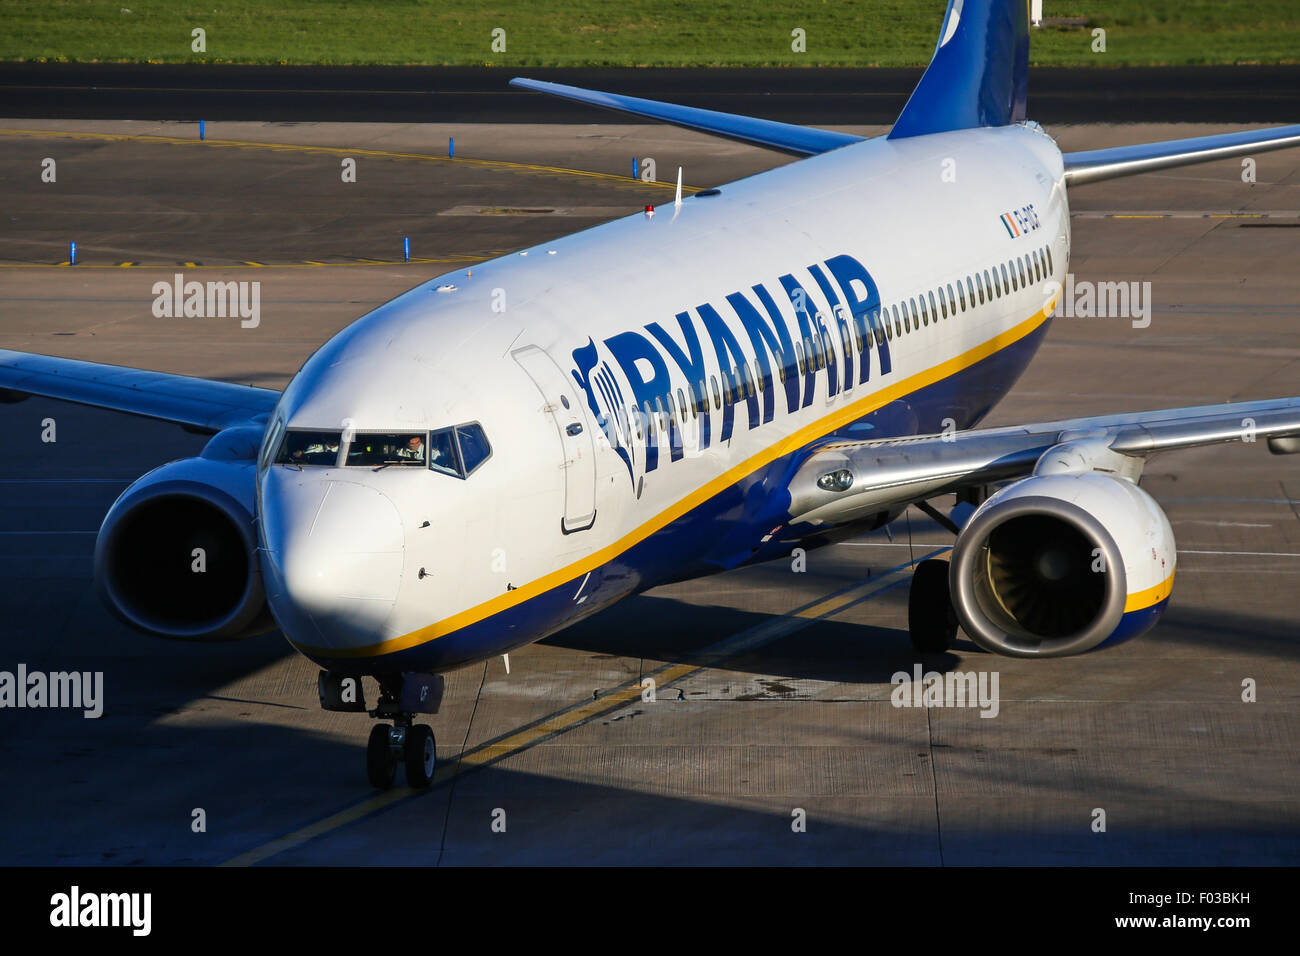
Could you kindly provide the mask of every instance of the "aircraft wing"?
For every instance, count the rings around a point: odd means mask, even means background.
[[[198,431],[214,433],[230,426],[266,419],[280,398],[279,391],[185,376],[6,350],[0,350],[0,401],[15,402],[32,395],[79,403],[177,423]]]
[[[1300,146],[1300,125],[1273,128],[1063,154],[1066,184],[1070,186],[1157,170],[1248,155],[1255,153]]]
[[[1300,397],[1171,409],[894,439],[829,442],[814,451],[789,482],[792,522],[836,524],[947,493],[1029,475],[1048,451],[1069,441],[1089,439],[1102,443],[1113,453],[1139,460],[1157,452],[1234,441],[1266,441],[1274,454],[1300,453]],[[855,477],[847,491],[828,491],[818,486],[818,478],[845,468]]]
[[[510,85],[620,112],[648,118],[671,124],[800,156],[814,155],[864,140],[859,136],[716,111],[683,106],[635,97],[588,90],[567,85],[516,77],[510,81]]]

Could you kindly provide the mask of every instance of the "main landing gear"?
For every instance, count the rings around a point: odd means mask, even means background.
[[[917,564],[911,583],[908,602],[908,629],[912,646],[921,653],[940,653],[949,649],[955,640],[958,624],[949,589],[949,564],[946,560],[928,559]],[[964,521],[974,509],[988,497],[988,489],[981,485],[958,490],[952,516],[943,514],[926,500],[913,503],[938,524],[956,535],[960,533],[959,521]]]
[[[371,728],[366,751],[367,776],[371,785],[380,790],[390,789],[395,781],[398,765],[404,766],[407,784],[414,789],[427,788],[433,782],[438,764],[434,733],[428,725],[413,723],[418,713],[436,714],[444,689],[443,677],[437,675],[415,674],[379,675],[380,694],[376,707],[368,712],[373,717],[393,722],[382,722]],[[333,711],[366,712],[360,679],[321,670],[318,681],[321,704],[324,709]]]
[[[939,653],[950,649],[956,636],[957,621],[951,600],[948,579],[949,564],[946,560],[930,559],[918,563],[912,579],[908,602],[908,623],[910,640],[916,650],[923,653]]]

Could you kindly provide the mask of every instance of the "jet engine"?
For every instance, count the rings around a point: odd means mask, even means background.
[[[1035,475],[1006,486],[983,503],[971,516],[956,540],[949,571],[950,594],[959,620],[969,637],[988,651],[1019,657],[1053,657],[1079,653],[1138,635],[1157,623],[1171,590],[1176,556],[1175,541],[1169,522],[1157,503],[1131,480],[1095,471]]]
[[[257,449],[263,430],[260,426],[238,426],[215,435],[198,457],[173,461],[144,475],[125,490],[106,514],[97,538],[94,560],[95,581],[103,601],[119,618],[140,630],[165,638],[194,641],[237,640],[270,630],[275,626],[266,604],[258,558],[254,510]]]

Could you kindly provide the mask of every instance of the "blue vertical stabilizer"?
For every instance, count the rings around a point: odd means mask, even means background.
[[[933,58],[888,137],[894,139],[969,128],[1005,126],[1025,119],[1029,43],[1028,0],[950,0]]]

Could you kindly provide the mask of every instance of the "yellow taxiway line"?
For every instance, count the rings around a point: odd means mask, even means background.
[[[486,767],[642,698],[644,677],[623,684],[597,698],[571,706],[541,720],[462,753],[457,760],[440,764],[428,791],[399,788],[381,792],[333,814],[238,855],[219,865],[231,867],[251,866],[301,846],[321,836],[407,800],[424,795],[466,773]],[[666,665],[644,676],[654,680],[658,692],[676,682],[808,627],[902,584],[915,564],[949,550],[941,547],[858,584],[814,601],[716,643],[695,654],[691,662]]]

